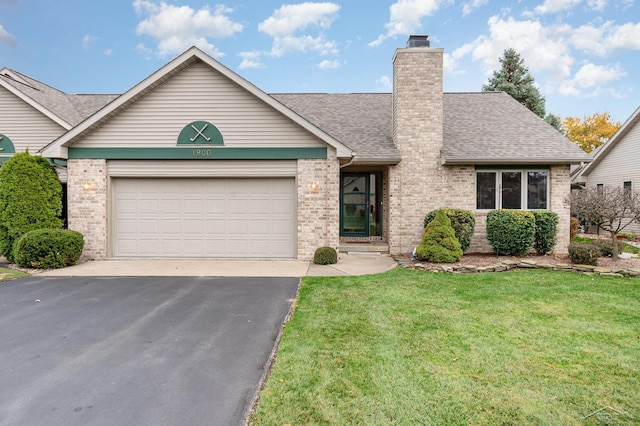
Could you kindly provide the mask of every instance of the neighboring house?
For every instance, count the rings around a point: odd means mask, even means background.
[[[114,99],[117,95],[74,95],[66,94],[29,77],[7,68],[2,68],[0,72],[0,166],[16,152],[22,152],[28,150],[31,154],[35,154],[42,148],[95,112],[109,101]],[[66,191],[66,161],[53,163]]]
[[[372,247],[395,254],[411,253],[421,238],[425,213],[443,206],[472,210],[478,220],[470,251],[490,251],[485,235],[486,213],[493,208],[548,209],[559,213],[560,220],[557,251],[565,253],[569,240],[569,209],[563,202],[570,189],[569,166],[590,160],[588,156],[546,123],[505,93],[443,93],[443,49],[429,47],[426,36],[412,36],[406,48],[397,49],[393,59],[394,93],[348,94],[267,94],[198,49],[193,47],[123,94],[72,127],[39,151],[42,155],[58,162],[67,161],[69,227],[85,234],[85,257],[100,259],[137,257],[286,258],[310,259],[318,246],[330,246],[349,251]],[[10,135],[0,121],[0,133]]]
[[[593,160],[589,163],[578,169],[573,173],[572,182],[574,186],[592,186],[622,187],[640,191],[640,106],[622,125],[614,135],[593,154]],[[633,223],[625,228],[623,232],[633,232],[640,233],[640,224]]]

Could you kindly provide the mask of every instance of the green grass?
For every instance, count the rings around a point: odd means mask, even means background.
[[[304,277],[295,311],[285,329],[274,368],[249,423],[253,425],[379,425],[470,424],[477,425],[516,424],[560,425],[633,424],[640,422],[640,280],[601,277],[550,271],[522,271],[465,275],[435,274],[398,268],[385,274],[353,277]],[[606,406],[627,414],[622,415],[607,409],[584,420],[586,416]]]
[[[0,282],[5,281],[7,281],[15,279],[31,276],[27,273],[7,268],[0,268]]]

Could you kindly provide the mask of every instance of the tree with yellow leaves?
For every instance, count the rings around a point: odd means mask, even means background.
[[[604,144],[607,140],[613,136],[620,126],[620,122],[612,123],[609,112],[595,113],[591,116],[585,116],[583,121],[576,117],[568,117],[563,120],[562,124],[567,138],[576,144],[587,153],[591,152]]]

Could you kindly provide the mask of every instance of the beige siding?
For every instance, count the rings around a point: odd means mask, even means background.
[[[292,177],[297,175],[297,160],[241,161],[232,160],[216,161],[197,160],[187,161],[159,160],[110,160],[108,164],[108,173],[110,177],[141,177],[145,176],[168,177]]]
[[[226,147],[322,147],[326,145],[303,129],[205,64],[196,63],[171,79],[73,146],[78,147],[169,147],[176,146],[177,137],[182,129],[191,122],[201,120],[210,122],[218,128],[222,134]]]
[[[51,142],[65,132],[65,129],[4,88],[0,88],[0,134],[4,134],[13,142],[16,152],[20,152],[24,151],[28,148],[31,153],[35,153],[43,147]]]
[[[587,185],[592,186],[599,184],[603,184],[609,186],[621,187],[624,181],[632,181],[632,189],[640,190],[640,125],[636,125],[622,138],[616,144],[599,163],[594,166],[594,167],[586,177]],[[632,232],[640,233],[640,225],[636,224],[630,224],[623,232]]]

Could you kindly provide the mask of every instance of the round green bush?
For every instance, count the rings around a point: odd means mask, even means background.
[[[600,253],[599,249],[595,246],[591,244],[571,243],[568,248],[569,256],[572,263],[576,264],[580,264],[597,266],[598,262],[598,257],[600,257]]]
[[[434,218],[427,226],[423,234],[422,241],[416,249],[416,255],[418,259],[436,263],[451,263],[456,262],[462,257],[463,253],[460,243],[456,237],[450,220],[443,210],[438,210]]]
[[[454,230],[455,235],[459,242],[463,251],[466,252],[470,245],[475,226],[475,217],[472,211],[462,209],[452,208],[443,208],[444,213],[451,220],[451,225]],[[426,214],[424,221],[424,229],[435,218],[437,210],[433,210]]]
[[[60,229],[41,229],[28,232],[21,236],[16,242],[14,246],[13,255],[14,260],[19,266],[42,269],[54,269],[69,266],[75,264],[82,253],[84,246],[83,235],[77,231]]]
[[[338,256],[337,252],[334,248],[330,247],[321,247],[315,250],[314,257],[314,264],[323,265],[332,264],[336,264],[338,260]]]
[[[504,210],[493,210],[488,213],[486,225],[487,238],[496,254],[501,255],[523,255],[529,252],[535,240],[535,219],[533,213],[526,211],[502,209]]]
[[[533,247],[539,255],[543,255],[551,252],[556,245],[557,237],[557,226],[559,221],[557,213],[540,209],[539,211],[532,211],[535,221],[535,234]]]

